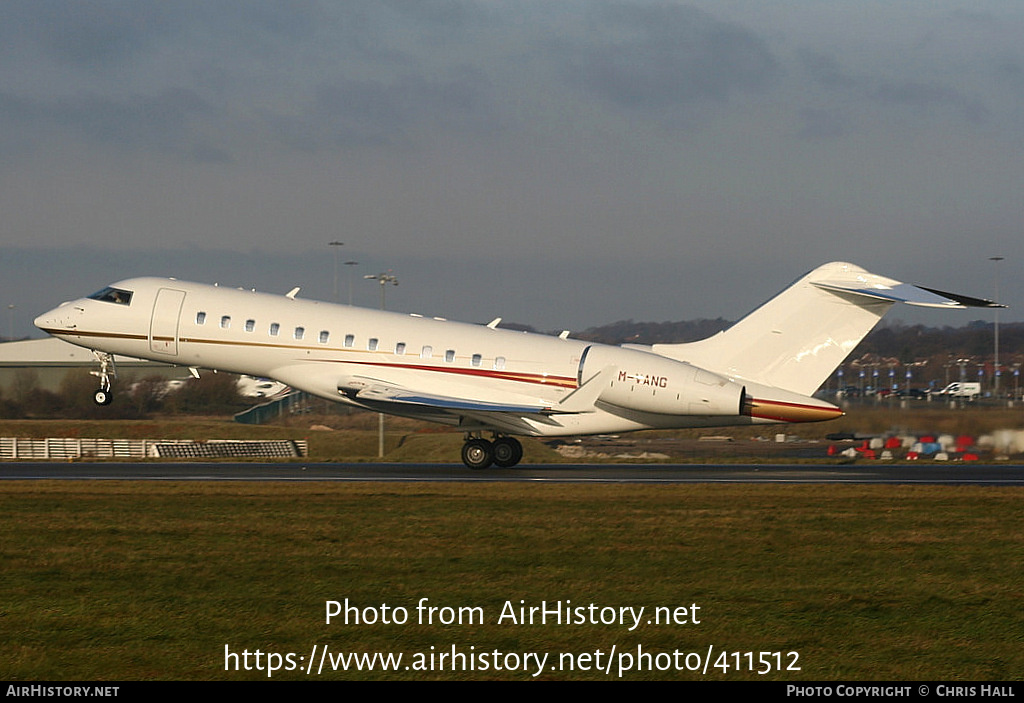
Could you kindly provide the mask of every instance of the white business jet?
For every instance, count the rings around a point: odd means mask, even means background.
[[[822,421],[842,416],[840,408],[811,396],[895,302],[935,307],[993,307],[993,302],[914,286],[873,274],[849,263],[834,262],[813,270],[724,332],[696,343],[610,346],[559,337],[499,329],[500,317],[486,326],[300,299],[297,288],[283,296],[162,278],[133,278],[116,283],[86,298],[64,303],[34,320],[37,327],[53,336],[93,350],[99,363],[97,404],[111,403],[114,353],[196,368],[206,368],[272,379],[317,396],[371,410],[448,424],[466,433],[461,457],[469,468],[514,467],[524,452],[515,436],[559,436],[625,432],[635,430]]]

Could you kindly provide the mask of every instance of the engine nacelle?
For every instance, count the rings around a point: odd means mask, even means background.
[[[599,401],[619,407],[642,412],[671,415],[714,416],[737,416],[745,414],[745,391],[743,386],[724,377],[686,363],[645,352],[617,348],[593,346],[588,348],[580,365],[581,382],[611,365],[615,371],[607,375],[606,386],[599,395]]]

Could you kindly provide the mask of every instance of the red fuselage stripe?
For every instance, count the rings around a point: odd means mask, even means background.
[[[365,361],[338,359],[310,359],[323,363],[334,363],[452,374],[568,388],[577,388],[577,383],[575,377],[550,376],[545,374],[525,373],[511,371],[470,368],[434,366],[423,364],[405,364],[380,361]],[[226,340],[212,340],[181,337],[178,341],[182,344],[204,344],[243,347],[330,351],[342,351],[337,349],[332,350],[319,347],[275,343],[241,342]],[[55,336],[120,339],[131,341],[145,341],[149,337],[142,335],[134,335],[61,329],[62,330],[43,330]],[[153,337],[157,341],[172,341],[172,338]]]

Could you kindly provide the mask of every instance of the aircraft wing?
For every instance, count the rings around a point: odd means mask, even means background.
[[[526,422],[552,424],[556,422],[552,416],[595,412],[594,403],[605,384],[604,379],[614,370],[610,365],[593,376],[559,402],[547,404],[527,397],[514,396],[503,399],[487,399],[447,395],[410,388],[380,378],[356,377],[351,379],[347,388],[338,388],[352,401],[370,409],[408,416],[430,417],[436,421],[440,415],[455,418],[462,416],[470,417],[489,426],[501,427],[509,431],[522,431]]]
[[[520,399],[494,400],[453,396],[415,390],[377,381],[363,388],[340,389],[350,401],[370,410],[465,427],[477,426],[509,432],[530,434],[530,427],[537,424],[552,424],[551,408],[539,402],[524,402]]]
[[[481,412],[492,412],[522,414],[546,414],[552,411],[551,407],[538,404],[525,404],[507,403],[477,400],[420,392],[389,386],[375,385],[348,395],[356,401],[375,403],[386,403],[413,406],[417,406],[446,411]]]

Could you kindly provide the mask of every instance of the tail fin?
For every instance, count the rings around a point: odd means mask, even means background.
[[[728,329],[713,337],[695,343],[654,345],[652,349],[657,354],[687,362],[708,370],[808,395],[812,395],[896,302],[933,307],[1002,307],[990,301],[965,297],[917,287],[877,275],[849,263],[832,262],[815,269]]]

